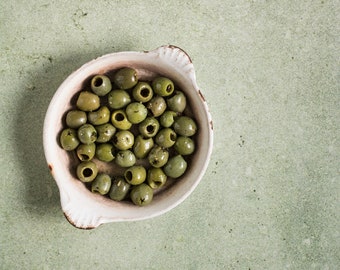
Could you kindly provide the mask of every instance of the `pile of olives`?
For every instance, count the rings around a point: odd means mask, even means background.
[[[74,151],[80,162],[76,168],[76,174],[80,181],[84,182],[92,192],[98,193],[117,201],[129,199],[136,205],[141,206],[149,204],[153,200],[154,191],[164,186],[169,178],[176,179],[183,175],[187,168],[187,157],[195,152],[195,144],[193,136],[197,131],[197,125],[194,119],[184,114],[187,103],[186,95],[180,90],[176,88],[173,82],[168,78],[159,76],[150,81],[139,81],[137,75],[137,71],[131,68],[125,67],[114,72],[110,79],[108,75],[96,75],[92,78],[87,89],[80,91],[75,99],[77,104],[65,115],[65,128],[61,131],[59,139],[61,147],[67,151]],[[97,162],[114,163],[124,169],[124,174],[116,176],[112,176],[99,170]]]

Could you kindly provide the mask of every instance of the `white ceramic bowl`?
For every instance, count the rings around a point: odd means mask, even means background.
[[[104,223],[119,221],[129,221],[142,220],[160,215],[174,208],[189,196],[203,177],[209,162],[212,149],[213,135],[213,126],[206,102],[197,85],[194,68],[190,57],[178,47],[169,45],[160,47],[153,51],[135,52],[130,51],[108,54],[88,62],[70,75],[61,85],[56,92],[51,101],[45,117],[43,135],[43,143],[46,160],[49,168],[59,188],[61,204],[65,216],[70,223],[76,227],[85,229],[94,228]],[[59,144],[58,136],[63,128],[62,120],[66,112],[72,107],[71,100],[77,92],[83,89],[84,83],[96,74],[108,73],[122,67],[136,68],[139,79],[151,79],[157,75],[162,75],[171,78],[187,96],[191,110],[198,125],[198,131],[196,135],[196,149],[189,163],[186,173],[180,178],[155,195],[151,204],[143,207],[136,206],[129,202],[116,202],[98,194],[91,193],[82,182],[75,178],[72,172],[76,163],[75,157],[61,148]]]

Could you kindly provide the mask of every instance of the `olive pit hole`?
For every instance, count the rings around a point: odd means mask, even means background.
[[[93,172],[92,169],[88,168],[85,168],[83,171],[83,173],[84,177],[88,177],[92,176]]]
[[[150,90],[146,88],[142,89],[140,93],[142,97],[148,97],[150,93]]]
[[[147,132],[149,133],[153,133],[155,129],[156,128],[152,125],[148,125],[146,128]]]
[[[172,86],[169,84],[166,89],[166,90],[169,94],[172,90]]]
[[[101,86],[103,83],[103,79],[99,77],[100,78],[96,78],[94,82],[94,86],[97,87]]]
[[[129,181],[133,180],[132,179],[132,172],[131,171],[127,171],[125,175],[126,179]]]
[[[115,115],[115,119],[118,121],[123,121],[125,117],[124,116],[122,113],[118,113]]]
[[[159,160],[156,158],[151,161],[152,165],[156,165],[159,164]]]
[[[170,135],[170,140],[172,141],[176,141],[176,135],[172,133]]]
[[[84,154],[79,155],[81,156],[81,160],[86,161],[88,161],[90,159],[88,155]]]

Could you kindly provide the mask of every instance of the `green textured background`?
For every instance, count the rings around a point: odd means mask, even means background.
[[[339,167],[339,96],[339,1],[267,1],[263,0],[241,1],[89,1],[4,0],[0,4],[0,125],[0,165],[1,179],[0,214],[0,269],[281,269],[338,269],[340,264],[339,223],[340,204]],[[126,223],[111,223],[89,231],[75,229],[65,220],[60,206],[58,189],[46,166],[42,146],[42,130],[44,115],[50,100],[58,87],[71,72],[89,60],[107,53],[129,50],[150,50],[165,44],[177,45],[189,53],[195,66],[198,84],[208,102],[214,122],[214,148],[210,164],[204,178],[192,195],[181,205],[162,216],[150,220]]]

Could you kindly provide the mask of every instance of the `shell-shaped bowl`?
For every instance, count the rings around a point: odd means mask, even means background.
[[[199,183],[207,168],[212,150],[213,140],[213,129],[212,120],[205,100],[197,85],[194,68],[190,56],[177,46],[167,45],[151,51],[137,52],[129,51],[108,54],[95,59],[85,64],[69,76],[60,86],[54,95],[50,103],[44,120],[43,137],[43,143],[46,160],[51,173],[57,184],[60,192],[60,198],[62,209],[68,221],[77,228],[87,229],[94,228],[104,223],[120,221],[130,221],[141,220],[154,217],[162,214],[177,206],[189,196]],[[169,77],[186,95],[192,113],[198,125],[198,131],[195,136],[196,144],[196,149],[191,158],[187,171],[183,176],[154,196],[152,203],[143,207],[136,206],[129,202],[116,202],[98,194],[91,193],[82,182],[75,178],[73,171],[76,163],[74,156],[60,147],[58,138],[63,126],[63,118],[66,112],[72,108],[71,101],[74,97],[95,74],[107,74],[122,67],[131,67],[137,70],[139,79],[149,80],[158,75]]]

